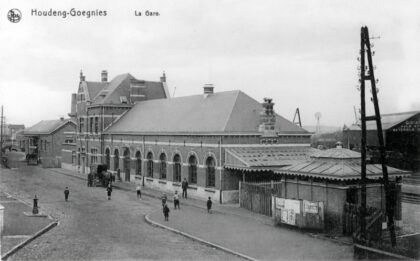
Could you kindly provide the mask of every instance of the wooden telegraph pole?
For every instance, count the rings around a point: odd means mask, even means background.
[[[360,79],[361,87],[360,85],[361,99],[361,125],[362,129],[361,152],[361,202],[361,212],[360,219],[362,240],[366,240],[366,219],[365,221],[366,213],[366,121],[376,121],[380,155],[380,160],[382,167],[384,187],[385,191],[387,224],[390,232],[392,246],[396,246],[396,239],[394,223],[394,213],[393,209],[392,192],[390,188],[385,156],[385,150],[381,119],[377,95],[377,90],[376,85],[377,81],[374,76],[374,68],[372,60],[372,56],[370,40],[368,30],[366,26],[361,28],[361,41],[360,60],[361,66],[360,68],[361,72]],[[374,105],[375,115],[367,117],[365,109],[365,81],[370,81],[372,97],[372,101]],[[368,60],[368,66],[365,67],[365,52]]]

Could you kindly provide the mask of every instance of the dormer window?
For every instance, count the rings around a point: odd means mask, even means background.
[[[120,102],[123,104],[128,104],[128,100],[126,96],[120,96]]]

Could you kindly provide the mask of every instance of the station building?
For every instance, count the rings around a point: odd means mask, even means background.
[[[91,164],[99,162],[107,164],[112,172],[119,173],[122,182],[134,182],[165,191],[181,190],[181,183],[184,178],[189,182],[189,196],[200,198],[211,197],[219,202],[238,202],[239,181],[247,177],[245,172],[252,169],[254,165],[264,166],[268,168],[286,166],[305,158],[310,147],[310,133],[275,113],[273,108],[274,104],[271,99],[265,99],[262,104],[239,90],[216,93],[212,85],[205,85],[203,94],[181,97],[171,98],[168,93],[165,74],[158,82],[139,80],[128,74],[117,76],[109,83],[103,73],[102,82],[87,82],[81,73],[78,93],[73,95],[72,115],[78,124],[75,149],[66,151],[66,162],[63,167],[77,169],[81,175],[86,175]],[[77,158],[72,165],[71,154],[75,154]]]

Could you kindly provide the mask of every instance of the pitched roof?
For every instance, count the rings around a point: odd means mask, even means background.
[[[382,114],[381,117],[382,128],[384,131],[389,129],[397,125],[414,116],[417,114],[420,114],[420,111],[408,111],[410,112],[406,112],[387,114]],[[366,129],[369,130],[377,130],[376,121],[369,121],[367,122],[366,123]],[[361,126],[357,125],[354,124],[350,126],[349,125],[348,130],[361,130]]]
[[[121,104],[120,97],[125,96],[129,101],[130,81],[133,79],[137,79],[128,73],[125,74],[122,74],[115,77],[109,82],[86,82],[89,92],[90,98],[93,104]],[[158,99],[167,98],[165,93],[165,89],[162,82],[144,81],[145,85],[144,91],[147,99]]]
[[[41,121],[34,125],[28,128],[23,131],[23,135],[35,135],[50,134],[54,132],[56,130],[60,128],[68,123],[72,123],[72,124],[76,125],[74,122],[68,119],[63,120],[59,119],[57,120],[45,120]]]
[[[106,131],[110,133],[178,133],[192,132],[209,133],[254,133],[258,132],[259,120],[259,115],[262,110],[261,104],[244,93],[238,90],[234,91],[221,92],[208,95],[197,95],[165,99],[151,100],[139,102],[113,125]],[[308,132],[280,116],[276,114],[276,131],[283,133],[296,133],[307,134]]]
[[[291,175],[315,177],[337,180],[345,180],[360,179],[361,175],[361,168],[360,153],[348,150],[348,149],[341,148],[339,149],[331,149],[324,151],[323,157],[319,157],[320,154],[315,154],[311,156],[311,160],[302,161],[293,165],[277,168],[274,172],[278,174],[287,174]],[[366,164],[366,174],[368,179],[378,179],[383,177],[381,164]],[[409,176],[411,173],[387,166],[389,177],[402,176]],[[329,155],[331,157],[325,157]]]

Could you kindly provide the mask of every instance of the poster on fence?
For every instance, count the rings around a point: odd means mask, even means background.
[[[288,210],[293,210],[295,214],[300,214],[301,212],[301,201],[299,200],[285,199],[285,204],[284,208]]]
[[[276,196],[275,201],[275,205],[276,209],[281,209],[285,207],[285,199],[283,198],[277,198]]]
[[[306,213],[318,214],[319,211],[318,202],[313,202],[305,200],[303,200],[303,212]]]

